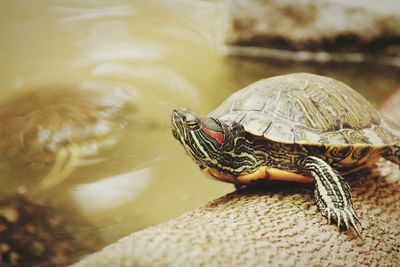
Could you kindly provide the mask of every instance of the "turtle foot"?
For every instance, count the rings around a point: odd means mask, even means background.
[[[353,228],[359,237],[362,238],[360,230],[357,224],[361,224],[353,208],[351,207],[338,208],[336,207],[326,207],[322,212],[323,215],[328,218],[328,223],[331,224],[333,219],[339,229],[342,228],[348,230],[351,228]]]
[[[361,239],[361,235],[357,223],[361,224],[354,210],[351,198],[350,188],[344,179],[337,170],[333,169],[330,165],[321,159],[314,156],[308,156],[303,163],[304,168],[314,177],[316,184],[314,194],[317,202],[317,206],[324,216],[328,218],[328,222],[331,223],[332,219],[335,221],[339,229],[342,227],[346,229],[353,228]]]
[[[61,148],[57,153],[56,159],[54,164],[49,174],[46,175],[39,184],[39,188],[42,190],[47,190],[54,187],[62,182],[74,171],[78,164],[80,157],[80,148],[76,145],[68,145],[68,146]]]

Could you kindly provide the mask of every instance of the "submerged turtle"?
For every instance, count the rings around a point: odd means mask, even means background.
[[[315,183],[315,196],[318,208],[330,223],[333,218],[339,227],[352,228],[360,235],[360,231],[357,225],[359,221],[354,210],[349,187],[342,175],[353,172],[372,165],[381,157],[400,165],[400,126],[374,109],[368,101],[344,83],[322,76],[304,73],[298,73],[268,78],[254,83],[232,95],[208,116],[201,116],[187,109],[175,109],[172,114],[171,125],[173,134],[191,157],[208,176],[240,186],[249,185],[256,181],[277,180]]]
[[[42,189],[47,189],[58,184],[71,174],[77,166],[97,162],[102,159],[98,158],[100,152],[116,143],[119,130],[124,127],[130,115],[134,109],[132,105],[132,96],[128,91],[121,88],[111,88],[105,84],[88,83],[71,87],[45,88],[28,92],[6,102],[0,106],[0,149],[3,159],[16,163],[51,168],[49,172],[41,181],[39,185]]]

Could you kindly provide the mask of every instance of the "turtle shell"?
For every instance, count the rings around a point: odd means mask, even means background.
[[[123,128],[128,119],[134,112],[134,108],[131,104],[132,98],[128,91],[121,88],[112,88],[105,83],[90,82],[74,86],[61,86],[47,87],[25,92],[12,98],[6,102],[0,105],[0,152],[13,161],[19,159],[26,162],[49,163],[55,161],[55,155],[62,148],[72,144],[78,145],[81,149],[82,156],[94,156],[99,153],[101,148],[110,146],[116,141],[114,135],[119,129]]]
[[[379,112],[362,96],[344,83],[328,77],[305,73],[288,74],[258,81],[233,94],[216,109],[210,113],[211,117],[217,118],[230,124],[237,122],[241,124],[248,133],[274,141],[286,143],[325,145],[345,145],[388,146],[399,142],[400,128],[396,123]]]

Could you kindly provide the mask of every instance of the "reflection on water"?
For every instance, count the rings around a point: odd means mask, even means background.
[[[134,120],[121,130],[112,149],[105,150],[98,154],[100,161],[90,161],[73,170],[62,183],[46,190],[38,190],[27,185],[39,179],[31,179],[34,174],[32,170],[22,163],[19,168],[13,168],[0,161],[2,194],[12,194],[18,189],[35,200],[44,199],[82,214],[90,223],[93,231],[101,237],[100,247],[132,232],[173,218],[225,193],[233,190],[232,186],[206,179],[173,139],[169,129],[169,120],[172,109],[176,107],[188,107],[201,114],[207,114],[232,92],[260,78],[297,71],[305,71],[328,75],[340,79],[357,89],[377,104],[400,82],[398,71],[373,65],[341,66],[293,64],[276,61],[235,58],[226,59],[218,51],[224,28],[225,11],[222,1],[192,1],[172,0],[130,1],[126,0],[108,1],[80,1],[58,0],[50,2],[43,0],[31,2],[19,0],[5,0],[0,5],[3,14],[0,32],[3,37],[0,46],[0,103],[4,103],[16,94],[20,95],[28,88],[44,88],[55,85],[73,86],[92,83],[94,90],[111,90],[115,88],[123,88],[134,96],[126,100],[135,107]],[[75,224],[75,230],[79,231],[81,225]]]
[[[51,7],[51,10],[58,12],[66,15],[58,20],[62,25],[68,25],[69,23],[78,22],[86,20],[100,19],[104,18],[113,17],[117,17],[128,16],[132,14],[132,8],[128,6],[119,6],[115,5],[115,6],[87,8],[72,7],[62,6],[55,6]]]
[[[151,177],[151,173],[149,168],[145,168],[130,172],[128,172],[114,176],[105,178],[91,183],[78,185],[73,192],[73,197],[77,203],[78,207],[85,213],[87,214],[103,212],[110,210],[119,206],[122,204],[132,201],[138,197],[140,193],[148,187]]]

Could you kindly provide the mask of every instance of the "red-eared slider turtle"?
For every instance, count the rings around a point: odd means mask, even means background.
[[[172,131],[175,138],[180,142],[191,157],[207,175],[220,180],[233,183],[238,186],[251,184],[256,181],[269,180],[279,180],[315,183],[315,196],[318,208],[330,223],[332,218],[339,227],[353,227],[360,236],[359,229],[357,225],[358,219],[354,210],[349,187],[342,175],[372,165],[381,157],[400,165],[400,126],[374,109],[368,101],[344,83],[322,76],[304,73],[299,73],[268,78],[254,83],[232,95],[208,116],[201,116],[187,109],[175,109],[172,114]]]
[[[45,189],[55,186],[69,176],[77,166],[100,161],[99,154],[116,143],[119,131],[124,127],[134,109],[132,103],[133,95],[126,89],[103,83],[87,83],[69,87],[50,87],[26,92],[7,101],[0,106],[0,150],[4,159],[19,164],[43,167],[50,167],[49,173],[40,181],[40,188]]]

